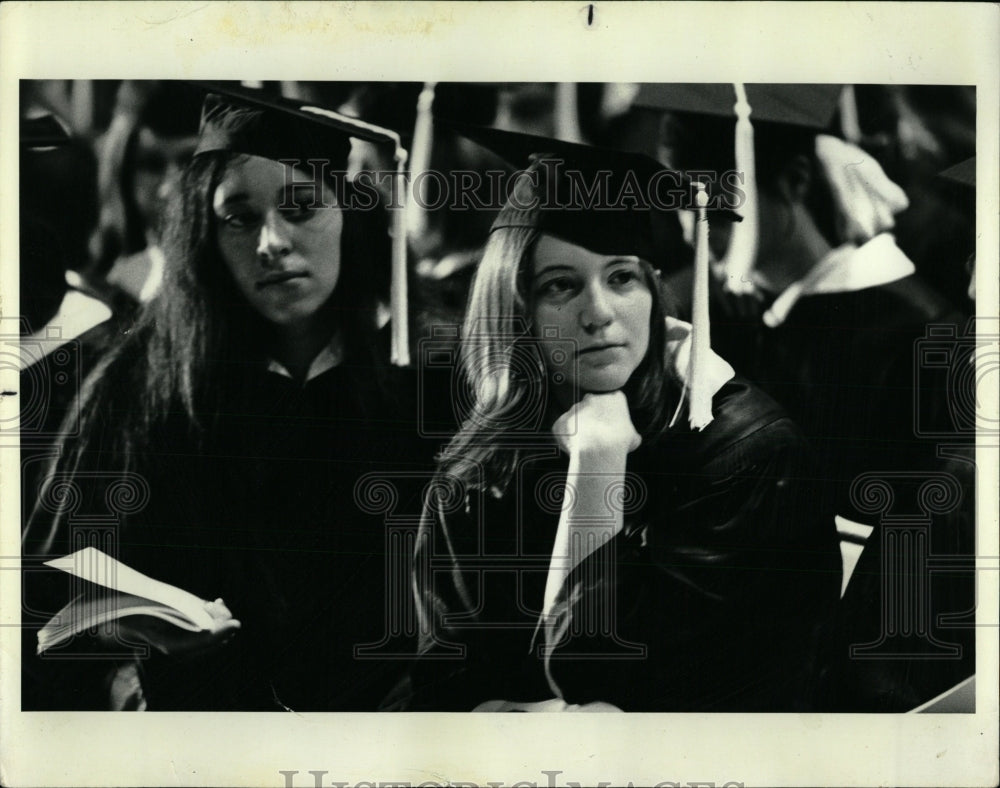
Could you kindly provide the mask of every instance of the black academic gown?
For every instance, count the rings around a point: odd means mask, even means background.
[[[934,439],[921,437],[948,427],[948,391],[933,369],[922,370],[917,360],[928,325],[943,324],[964,330],[962,316],[913,274],[895,282],[852,292],[806,295],[798,301],[785,321],[774,329],[764,326],[757,315],[748,320],[733,319],[732,296],[716,292],[712,335],[713,349],[779,401],[816,447],[825,477],[835,483],[837,513],[865,523],[872,517],[850,497],[850,484],[862,473],[875,470],[903,469],[916,471],[936,466]]]
[[[234,366],[225,374],[220,407],[199,416],[204,431],[197,443],[179,415],[156,426],[150,450],[138,458],[134,472],[141,477],[146,500],[121,515],[109,550],[133,568],[211,601],[221,597],[242,626],[231,641],[211,654],[186,659],[153,654],[137,661],[148,710],[374,710],[396,680],[401,658],[413,652],[415,631],[397,623],[412,620],[407,593],[407,563],[389,549],[389,522],[419,517],[421,490],[430,478],[431,449],[417,439],[412,372],[392,370],[385,390],[374,385],[371,370],[346,362],[302,384],[257,365]],[[86,707],[107,688],[93,689],[85,698],[71,686],[73,698],[53,698],[43,690],[39,705]],[[113,473],[81,481],[93,506],[101,506]],[[50,659],[41,675],[53,672]],[[84,458],[100,466],[99,457]]]
[[[914,274],[896,281],[852,292],[812,294],[799,298],[782,324],[770,329],[760,319],[766,306],[713,289],[711,307],[713,349],[782,404],[815,448],[824,485],[815,505],[873,528],[840,607],[840,633],[831,657],[830,682],[823,708],[840,711],[906,711],[942,692],[974,672],[973,581],[975,473],[970,433],[954,405],[973,402],[967,366],[971,347],[964,316]],[[907,533],[885,531],[882,524],[900,516],[914,525]],[[897,593],[888,589],[893,576],[905,578]],[[927,334],[932,325],[938,338]]]
[[[69,341],[20,339],[22,357],[32,362],[21,371],[18,391],[21,418],[20,453],[21,529],[34,517],[34,528],[24,536],[22,555],[22,708],[26,710],[102,709],[108,706],[110,676],[121,660],[85,658],[97,650],[93,643],[78,649],[67,649],[49,659],[36,657],[37,631],[78,592],[63,573],[43,567],[42,562],[71,551],[69,535],[62,533],[60,541],[50,552],[40,549],[49,527],[49,512],[38,509],[40,486],[46,475],[51,458],[57,453],[60,432],[65,429],[72,435],[79,435],[80,419],[75,399],[86,376],[109,349],[122,340],[122,324],[112,319]]]
[[[625,509],[623,530],[607,545],[585,559],[568,577],[553,610],[552,654],[546,658],[540,648],[547,640],[537,626],[559,515],[559,500],[551,495],[553,484],[565,480],[567,460],[553,445],[526,452],[508,492],[499,498],[485,491],[470,490],[466,501],[429,504],[418,545],[416,585],[427,620],[407,697],[396,707],[418,710],[469,710],[488,699],[535,703],[558,695],[571,705],[603,700],[627,711],[785,711],[809,709],[816,684],[816,653],[836,600],[840,571],[833,523],[819,519],[810,504],[815,479],[801,435],[771,399],[737,378],[714,396],[714,421],[701,433],[678,424],[659,440],[628,455],[627,474],[638,490]]]

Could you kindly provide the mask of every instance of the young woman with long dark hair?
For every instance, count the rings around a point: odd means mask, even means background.
[[[403,409],[409,379],[389,366],[377,318],[379,272],[390,265],[386,214],[342,178],[351,135],[372,135],[371,127],[342,120],[333,125],[276,102],[210,94],[205,103],[199,144],[171,207],[164,239],[167,266],[161,292],[144,310],[134,330],[100,359],[83,383],[55,457],[37,487],[37,506],[24,538],[25,556],[59,556],[83,546],[82,515],[113,509],[114,532],[100,546],[137,570],[211,601],[218,628],[198,636],[139,617],[123,618],[117,639],[148,647],[149,658],[132,662],[132,649],[120,647],[111,682],[111,705],[136,707],[203,710],[373,710],[387,689],[396,662],[355,657],[356,647],[380,643],[385,633],[386,541],[384,519],[356,501],[355,486],[364,473],[417,469],[416,426]],[[38,706],[70,707],[106,702],[106,687],[62,686],[45,678],[55,663],[36,659]],[[107,491],[127,489],[125,505]]]

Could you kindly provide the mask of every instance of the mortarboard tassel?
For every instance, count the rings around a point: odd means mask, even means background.
[[[398,194],[402,204],[396,207],[393,217],[393,230],[390,303],[391,322],[391,363],[397,366],[405,367],[410,365],[408,325],[407,258],[406,194],[407,186],[406,168],[407,153],[397,142],[395,157],[397,164],[394,193]]]
[[[707,207],[708,197],[703,184],[697,183],[696,203],[697,207],[696,240],[692,305],[691,349],[690,353],[688,383],[688,414],[691,428],[699,431],[712,422],[712,392],[708,375],[708,365],[711,354],[710,341],[709,297],[709,260]]]
[[[73,131],[83,136],[89,133],[92,129],[94,117],[94,82],[90,80],[74,80],[71,84],[71,90],[70,105]]]
[[[282,80],[280,83],[280,95],[285,98],[297,100],[307,102],[307,93],[300,82],[295,80]]]
[[[432,111],[435,94],[436,82],[425,82],[417,102],[416,119],[410,153],[410,177],[411,191],[406,209],[407,219],[407,232],[411,238],[420,239],[427,233],[427,218],[420,199],[412,190],[413,186],[419,175],[429,169],[431,159],[433,139],[433,118]]]
[[[862,136],[859,121],[856,97],[853,85],[849,84],[844,86],[839,98],[838,103],[840,113],[841,129],[844,139],[853,144],[860,143]]]
[[[577,83],[564,83],[560,82],[555,85],[555,137],[568,142],[579,143],[583,141],[583,137],[578,118],[577,91]]]
[[[735,294],[749,294],[755,290],[751,274],[755,261],[758,238],[758,215],[753,126],[750,119],[751,109],[743,83],[735,83],[736,102],[734,108],[737,119],[735,130],[735,164],[737,171],[744,174],[743,190],[746,197],[740,209],[743,219],[741,223],[734,225],[727,255],[720,265],[726,277],[723,284],[726,290]]]

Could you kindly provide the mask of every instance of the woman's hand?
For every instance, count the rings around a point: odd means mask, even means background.
[[[193,632],[176,626],[156,617],[140,615],[123,617],[118,622],[118,637],[131,643],[144,643],[162,654],[173,656],[194,657],[211,652],[227,643],[241,626],[240,622],[234,618],[222,599],[218,599],[213,602],[205,601],[204,608],[212,616],[215,625],[212,629]]]
[[[641,439],[631,421],[626,397],[621,390],[609,393],[587,394],[553,423],[552,431],[560,448],[571,456],[587,453],[629,453],[641,446]]]
[[[610,393],[587,394],[555,422],[552,431],[561,449],[569,455],[565,494],[545,587],[543,615],[548,616],[569,573],[593,551],[614,537],[623,527],[623,508],[613,505],[614,495],[610,494],[624,483],[628,453],[639,447],[642,441],[630,419],[626,396],[620,391]]]

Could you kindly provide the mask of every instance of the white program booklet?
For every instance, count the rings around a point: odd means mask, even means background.
[[[184,590],[149,577],[131,568],[92,546],[69,555],[46,562],[48,566],[62,570],[107,590],[101,593],[80,595],[59,611],[38,633],[37,653],[42,652],[69,639],[74,635],[109,621],[132,615],[144,615],[153,616],[181,628],[194,632],[214,629],[216,622],[206,609],[204,600]]]

